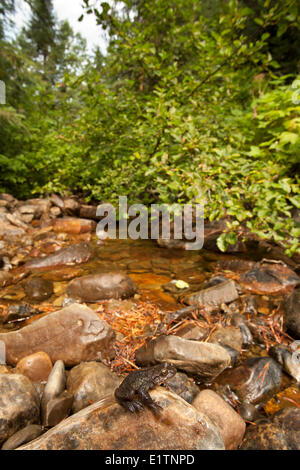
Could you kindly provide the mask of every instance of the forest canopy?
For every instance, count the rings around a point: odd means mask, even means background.
[[[58,21],[51,0],[28,0],[31,10],[31,19],[15,39],[9,39],[7,33],[14,9],[14,0],[0,0],[0,80],[6,84],[6,105],[0,105],[0,192],[9,192],[20,198],[55,192],[78,193],[90,200],[115,202],[119,196],[127,196],[130,203],[170,203],[205,202],[205,217],[211,220],[230,217],[229,229],[219,240],[219,247],[225,250],[228,243],[235,243],[241,227],[245,227],[258,236],[282,244],[290,255],[299,251],[300,228],[294,216],[300,208],[299,180],[300,158],[300,5],[298,0],[128,0],[107,2],[82,0],[82,15],[94,15],[109,38],[107,53],[103,55],[98,47],[92,54],[87,54],[85,40],[73,31],[68,22]]]

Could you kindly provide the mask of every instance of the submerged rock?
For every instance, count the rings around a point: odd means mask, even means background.
[[[157,241],[157,243],[160,247],[170,249],[180,249],[184,250],[186,246],[186,242],[183,240],[179,240],[168,238],[158,238]]]
[[[211,390],[203,390],[198,394],[193,402],[193,406],[211,419],[214,424],[219,428],[226,450],[230,450],[237,449],[241,443],[246,430],[246,426],[244,421],[237,412],[216,393]]]
[[[26,269],[31,271],[40,270],[46,270],[57,267],[64,266],[69,266],[84,263],[88,261],[92,258],[94,254],[93,250],[88,243],[80,243],[63,248],[48,256],[40,258],[35,259],[26,263],[25,266]]]
[[[282,409],[288,408],[292,407],[292,408],[296,407],[300,408],[300,393],[299,384],[295,384],[281,391],[275,395],[265,404],[263,408],[265,413],[269,416],[274,414]]]
[[[31,381],[25,376],[18,374],[0,374],[0,445],[18,431],[29,424],[38,423],[40,411],[39,406],[39,397]]]
[[[53,363],[62,359],[67,366],[73,366],[78,364],[83,361],[97,360],[101,360],[112,356],[112,344],[115,338],[115,334],[111,327],[92,310],[83,305],[75,304],[70,305],[70,306],[41,318],[17,331],[0,334],[0,341],[4,341],[6,348],[7,364],[15,365],[21,358],[42,350],[49,355]]]
[[[219,379],[219,383],[224,384],[233,392],[234,392],[240,401],[255,404],[260,403],[268,399],[270,396],[278,391],[281,385],[282,379],[282,373],[280,365],[271,358],[267,357],[261,358],[253,358],[249,359],[241,365],[230,370],[225,371]]]
[[[300,279],[297,274],[285,265],[277,264],[270,264],[266,263],[254,268],[246,273],[241,275],[239,279],[239,282],[244,289],[249,292],[259,294],[279,294],[287,292],[300,283]]]
[[[243,450],[300,450],[300,408],[286,408],[278,412],[271,418],[248,428],[245,438],[245,440],[241,448]]]
[[[44,279],[38,278],[33,278],[29,280],[24,284],[24,290],[28,298],[32,300],[33,301],[43,301],[47,299],[52,296],[53,292],[53,285],[52,281]]]
[[[135,414],[129,413],[119,405],[110,400],[94,404],[70,417],[32,443],[22,446],[19,450],[106,450],[110,449],[127,450],[171,450],[175,449],[188,450],[224,450],[224,444],[218,429],[207,416],[200,412],[176,395],[160,388],[150,392],[151,397],[163,408],[159,418],[147,409],[143,413]]]
[[[110,299],[125,299],[134,295],[136,291],[136,287],[134,282],[128,275],[121,273],[101,273],[97,274],[86,276],[72,280],[67,287],[67,293],[69,297],[87,302],[95,302]]]
[[[223,282],[208,288],[184,297],[184,302],[189,305],[198,305],[204,307],[208,305],[218,306],[224,303],[228,303],[232,302],[238,298],[238,293],[234,281],[230,280],[230,281]]]
[[[103,364],[96,362],[90,362],[86,363],[82,363],[72,369],[69,374],[67,382],[67,390],[74,396],[73,407],[72,405],[73,414],[88,406],[102,399],[105,395],[113,393],[116,388],[120,385],[122,378],[111,372],[109,368]]]
[[[283,303],[284,321],[285,327],[293,334],[295,338],[300,338],[300,288],[297,288],[291,293]]]
[[[155,363],[167,362],[173,364],[177,368],[195,375],[200,379],[207,380],[212,380],[215,378],[231,364],[231,358],[229,353],[222,347],[217,344],[188,340],[175,336],[160,336],[152,340],[141,348],[136,353],[136,360],[138,364],[145,365],[149,365]]]

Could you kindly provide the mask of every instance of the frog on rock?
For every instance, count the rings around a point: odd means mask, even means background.
[[[164,363],[151,367],[134,371],[127,376],[121,384],[115,391],[115,398],[124,408],[132,412],[143,410],[145,405],[150,408],[153,412],[157,413],[161,407],[153,401],[147,390],[154,388],[156,385],[160,385],[166,382],[176,374],[176,368],[172,365],[165,362]]]

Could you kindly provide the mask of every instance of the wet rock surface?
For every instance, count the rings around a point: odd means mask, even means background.
[[[286,328],[291,331],[295,338],[300,339],[300,288],[297,288],[291,293],[283,303],[283,308]]]
[[[253,358],[249,359],[244,363],[237,367],[230,370],[225,371],[219,379],[220,383],[226,385],[238,398],[242,402],[246,402],[256,404],[266,400],[273,394],[279,390],[282,382],[282,373],[280,365],[277,362],[270,358],[266,357],[267,358]]]
[[[25,357],[18,362],[15,369],[16,372],[25,376],[29,378],[33,383],[38,382],[47,381],[50,374],[52,370],[52,362],[49,356],[44,352],[41,351],[34,354]]]
[[[199,392],[199,388],[194,382],[191,378],[189,378],[187,374],[181,372],[177,372],[174,377],[170,378],[165,386],[169,390],[178,395],[186,401],[191,404]]]
[[[247,431],[244,442],[241,448],[243,450],[300,450],[300,408],[288,408],[278,412],[269,420],[265,420],[255,426],[253,426]]]
[[[29,424],[39,423],[39,397],[33,385],[29,379],[19,374],[0,374],[0,445],[18,431]]]
[[[190,373],[196,375],[199,379],[206,380],[212,380],[230,365],[231,361],[229,353],[219,345],[189,340],[174,336],[160,336],[147,344],[136,352],[136,357],[137,363],[143,366],[160,362],[167,362],[173,364],[176,368]]]
[[[299,349],[296,341],[299,337],[299,269],[297,258],[289,259],[278,246],[263,242],[254,243],[254,250],[248,251],[252,242],[240,240],[223,255],[219,251],[215,242],[226,226],[225,220],[205,224],[205,247],[214,251],[187,251],[186,240],[160,240],[158,244],[145,240],[113,240],[99,241],[95,232],[96,208],[75,197],[63,197],[53,194],[50,198],[19,201],[9,195],[0,196],[0,361],[12,365],[0,364],[0,376],[24,377],[16,396],[22,409],[21,391],[28,398],[29,376],[38,399],[38,415],[56,437],[60,427],[72,420],[76,421],[76,440],[68,430],[59,437],[59,446],[69,448],[107,445],[114,448],[145,445],[148,430],[155,448],[167,448],[172,440],[179,446],[189,445],[214,447],[214,441],[195,438],[198,427],[188,426],[188,431],[182,438],[175,433],[190,422],[178,401],[183,398],[189,416],[196,412],[195,404],[198,396],[202,415],[214,424],[228,448],[238,448],[246,421],[248,432],[254,432],[253,422],[264,437],[263,423],[282,428],[278,445],[287,448],[300,446],[297,431],[290,425],[275,423],[274,412],[300,409],[299,381],[300,377]],[[146,366],[161,364],[165,359],[179,368],[178,372],[163,385],[175,399],[168,407],[171,417],[177,408],[175,422],[154,415],[147,409],[128,416],[114,401],[114,391],[122,380],[139,365]],[[35,438],[40,429],[30,429],[24,415],[20,418],[11,415],[14,436],[4,444],[13,448]],[[84,419],[84,428],[93,434],[91,442],[81,433],[78,416],[89,412],[94,408],[104,421],[99,424],[96,417]],[[127,428],[145,432],[141,440],[137,434],[128,436]],[[259,448],[263,445],[256,436],[250,445]],[[144,385],[153,389],[151,380],[147,376]],[[292,429],[294,433],[293,444],[288,436]],[[276,449],[275,438],[267,436]],[[89,302],[88,307],[75,302]],[[161,389],[155,389],[151,394],[155,396]],[[145,420],[147,429],[141,429]]]
[[[93,275],[87,276],[75,279],[69,283],[67,290],[68,295],[72,298],[79,299],[86,302],[95,302],[110,299],[125,299],[134,295],[136,291],[136,287],[133,280],[128,276],[121,273],[101,273]]]
[[[37,278],[32,278],[24,283],[24,290],[28,298],[33,301],[43,301],[49,298],[53,293],[53,283],[49,280]]]
[[[210,336],[209,341],[211,343],[219,344],[224,346],[228,346],[233,349],[240,352],[242,348],[243,344],[243,336],[240,328],[232,326],[226,327],[220,327],[215,330]]]
[[[24,327],[18,331],[0,334],[0,341],[3,341],[6,346],[7,364],[15,365],[19,360],[28,355],[42,350],[48,354],[53,362],[60,359],[64,361],[66,365],[71,366],[76,365],[83,361],[109,358],[112,354],[112,344],[115,336],[114,332],[106,322],[100,319],[96,313],[90,309],[79,304],[72,304],[72,305],[56,312],[50,314]]]
[[[116,388],[120,385],[122,378],[111,372],[109,368],[103,364],[96,362],[90,362],[88,363],[82,363],[71,370],[68,377],[67,384],[67,389],[74,397],[72,409],[74,414],[75,413],[88,406],[99,401],[107,395],[113,393]]]
[[[226,449],[229,450],[237,449],[241,443],[246,429],[246,425],[244,421],[236,411],[230,406],[217,394],[211,390],[203,390],[194,398],[193,405],[197,410],[202,412],[211,419],[213,423],[217,426],[220,431]]]
[[[255,267],[251,270],[240,276],[239,282],[247,291],[262,294],[267,294],[289,292],[290,289],[300,284],[300,278],[296,273],[286,266],[279,264],[263,264],[258,267]]]
[[[53,398],[44,404],[43,411],[43,424],[46,428],[51,427],[58,425],[61,421],[68,417],[71,411],[73,400],[73,395],[66,391],[64,391],[58,396]]]
[[[55,364],[50,374],[46,385],[42,393],[41,402],[41,416],[42,422],[44,426],[48,418],[49,408],[49,403],[60,396],[65,390],[66,386],[66,374],[65,367],[63,361],[59,360]]]
[[[62,249],[51,255],[33,260],[26,263],[25,267],[27,270],[34,271],[43,270],[57,267],[74,265],[84,263],[88,261],[92,258],[94,253],[92,248],[86,243],[82,243],[70,246]]]
[[[160,389],[150,392],[151,396],[163,408],[160,420],[148,410],[141,414],[133,415],[125,410],[117,404],[111,404],[104,406],[100,402],[85,409],[69,418],[33,442],[21,447],[20,450],[57,450],[61,449],[72,450],[103,450],[107,449],[122,450],[138,449],[143,450],[165,450],[180,449],[185,450],[189,449],[198,450],[221,450],[225,448],[219,431],[210,419],[187,403],[175,394]],[[123,432],[129,428],[131,432]]]
[[[19,305],[11,305],[8,309],[6,315],[5,315],[1,318],[1,322],[4,324],[18,322],[22,321],[29,318],[34,315],[38,314],[39,312],[38,310],[34,308],[27,304],[21,304]]]
[[[218,306],[224,303],[230,303],[238,298],[238,293],[234,281],[228,281],[215,285],[216,286],[209,287],[191,295],[185,297],[184,300],[186,304],[191,305],[207,306],[208,305]]]

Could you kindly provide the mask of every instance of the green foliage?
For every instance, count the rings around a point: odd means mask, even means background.
[[[45,63],[49,55],[50,49],[53,45],[55,40],[55,20],[52,0],[26,0],[29,5],[30,5],[32,14],[30,20],[28,29],[26,31],[26,37],[30,40],[33,47],[32,49],[35,53],[37,57],[42,54],[44,62]]]
[[[290,255],[299,250],[299,230],[292,217],[300,205],[299,194],[300,106],[298,96],[297,73],[283,75],[290,64],[285,60],[282,64],[278,53],[275,61],[271,52],[285,27],[286,41],[290,30],[298,31],[298,10],[296,1],[264,2],[264,9],[252,8],[252,2],[233,0],[228,1],[158,0],[121,1],[112,7],[104,1],[97,8],[84,0],[87,9],[107,31],[111,38],[106,58],[97,50],[92,60],[86,59],[83,71],[81,65],[83,60],[75,61],[80,52],[67,44],[72,36],[66,24],[56,28],[56,41],[61,41],[55,53],[49,53],[47,70],[55,70],[53,84],[26,58],[24,76],[28,82],[26,103],[22,106],[24,118],[17,111],[13,121],[7,122],[5,133],[10,136],[9,152],[0,144],[0,163],[5,169],[6,179],[0,177],[1,188],[23,196],[55,191],[75,191],[83,193],[87,199],[116,202],[120,195],[127,195],[130,203],[205,202],[206,217],[212,220],[229,216],[228,229],[217,241],[221,250],[236,242],[238,236],[246,227],[259,236],[282,244]],[[63,75],[64,87],[57,86]]]
[[[5,23],[6,23],[9,15],[10,14],[15,11],[14,10],[15,6],[15,1],[13,0],[0,0],[0,39],[3,39]]]

